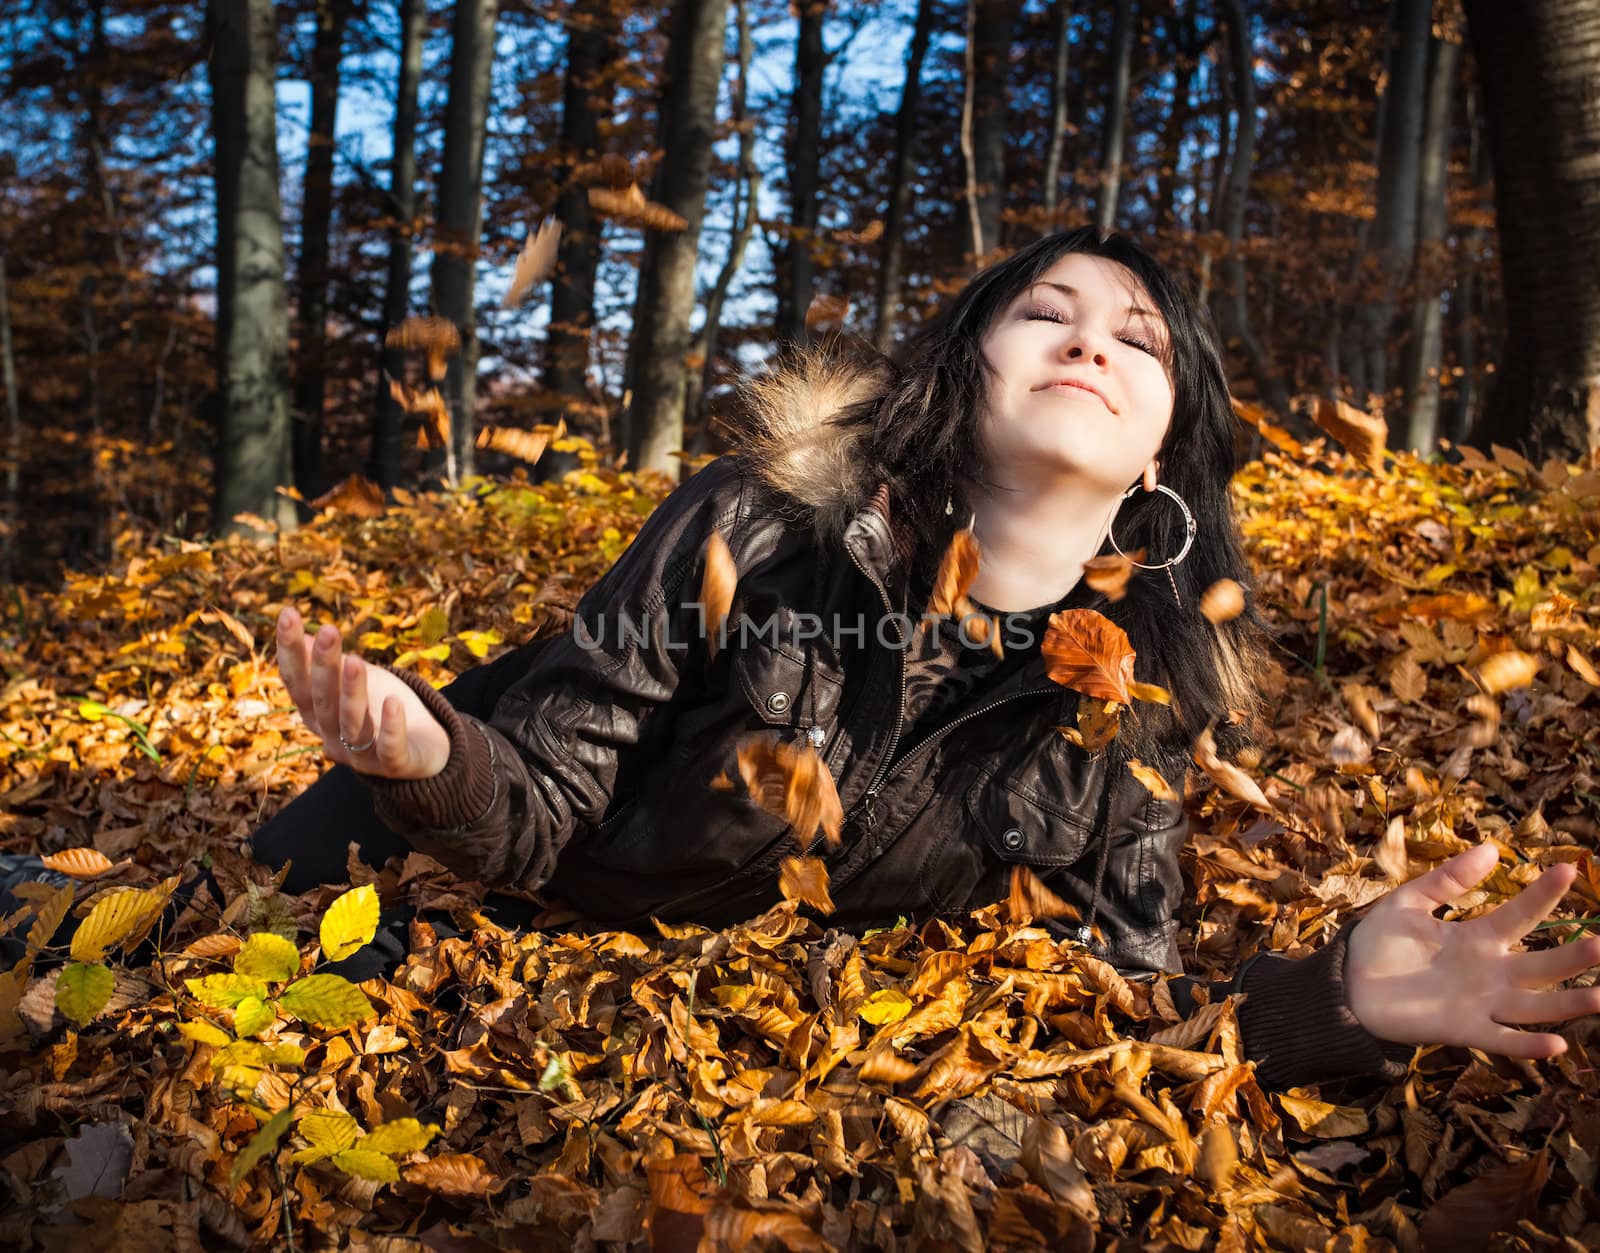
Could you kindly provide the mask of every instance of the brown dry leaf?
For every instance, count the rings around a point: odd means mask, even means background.
[[[1063,610],[1052,616],[1041,647],[1050,680],[1088,696],[1127,705],[1133,700],[1127,686],[1134,681],[1135,652],[1124,630],[1095,610]]]
[[[795,831],[803,852],[809,848],[819,829],[831,847],[838,845],[843,821],[843,811],[834,780],[818,754],[809,744],[793,745],[758,736],[745,741],[737,751],[738,768],[752,799],[767,811],[786,820]]]
[[[1077,709],[1077,726],[1057,728],[1063,737],[1090,755],[1102,752],[1119,733],[1122,706],[1115,701],[1101,700],[1080,694]]]
[[[437,388],[413,389],[398,380],[390,378],[390,393],[399,405],[409,413],[421,416],[422,424],[418,433],[419,443],[430,449],[441,449],[448,445],[451,425],[449,411],[442,395]]]
[[[1388,425],[1383,418],[1373,416],[1343,401],[1318,395],[1312,403],[1311,416],[1314,422],[1336,440],[1357,460],[1365,464],[1376,474],[1384,471],[1384,453],[1387,447]]]
[[[709,654],[714,657],[720,644],[720,630],[731,609],[738,578],[735,562],[727,545],[720,532],[713,530],[706,541],[699,599],[704,617],[704,630]]]
[[[46,869],[65,874],[76,879],[93,879],[114,868],[114,864],[100,851],[91,847],[80,847],[43,855],[40,859]]]
[[[1591,686],[1600,687],[1600,673],[1575,646],[1569,646],[1566,655],[1567,664],[1583,681]]]
[[[1277,811],[1255,782],[1238,767],[1218,757],[1212,731],[1213,721],[1201,734],[1194,746],[1194,761],[1204,771],[1225,791],[1231,795],[1269,813]]]
[[[409,317],[399,325],[389,330],[385,340],[386,346],[406,351],[422,351],[426,356],[428,377],[436,382],[443,379],[446,373],[448,360],[460,351],[461,341],[459,330],[452,321],[442,316]]]
[[[352,473],[336,486],[310,502],[310,507],[317,511],[332,510],[360,518],[371,518],[382,517],[386,511],[386,503],[382,489],[375,483],[361,475]]]
[[[643,228],[661,231],[676,232],[685,230],[688,224],[683,217],[662,205],[647,199],[635,181],[620,191],[608,188],[592,187],[588,190],[589,203],[596,211]]]
[[[829,894],[828,873],[823,859],[809,857],[792,857],[782,860],[780,876],[780,891],[784,899],[807,904],[825,914],[833,913],[834,905]]]
[[[704,1248],[735,1251],[753,1247],[768,1248],[782,1247],[792,1253],[823,1253],[833,1247],[808,1225],[802,1213],[791,1209],[747,1209],[725,1203],[712,1211],[705,1220]],[[661,1243],[655,1243],[654,1248],[665,1248]]]
[[[1474,719],[1462,732],[1457,741],[1457,747],[1486,748],[1494,744],[1499,737],[1500,721],[1500,708],[1493,698],[1482,693],[1474,693],[1465,700],[1465,709]]]
[[[1200,603],[1200,613],[1215,625],[1237,618],[1244,612],[1245,598],[1242,586],[1232,579],[1222,579],[1214,583],[1203,593]]]
[[[1548,1153],[1544,1148],[1520,1161],[1493,1167],[1442,1196],[1423,1215],[1419,1225],[1425,1249],[1489,1248],[1488,1237],[1496,1232],[1510,1230],[1523,1220],[1538,1213],[1538,1196],[1551,1172]]]
[[[1027,866],[1016,865],[1012,868],[1007,906],[1007,916],[1013,923],[1024,924],[1035,919],[1052,918],[1067,918],[1078,920],[1081,916],[1077,908],[1060,897],[1040,881]]]
[[[839,242],[860,246],[870,245],[877,242],[884,230],[884,221],[875,218],[864,227],[858,230],[843,229],[834,233]]]
[[[927,610],[929,614],[960,617],[972,611],[966,595],[978,572],[980,557],[979,545],[973,532],[964,527],[953,535],[936,574]]]
[[[479,431],[474,445],[481,449],[487,449],[515,457],[531,465],[537,463],[543,455],[552,437],[552,428],[531,430],[486,424]]]
[[[1413,702],[1420,701],[1426,693],[1428,680],[1426,674],[1409,651],[1401,657],[1391,668],[1388,677],[1388,682],[1391,692],[1400,700]]]
[[[1516,650],[1507,650],[1493,654],[1484,660],[1479,667],[1479,677],[1484,691],[1494,694],[1529,686],[1537,675],[1540,665],[1538,657]]]
[[[1337,1106],[1322,1101],[1280,1094],[1277,1101],[1303,1131],[1321,1138],[1339,1138],[1368,1135],[1370,1127],[1366,1111],[1358,1107]]]
[[[805,326],[812,335],[821,338],[841,331],[850,311],[849,298],[830,294],[819,293],[810,301],[805,314]]]
[[[1129,769],[1136,779],[1156,798],[1167,801],[1176,801],[1180,799],[1175,791],[1158,770],[1144,765],[1135,757],[1129,761]]]
[[[450,1195],[483,1197],[499,1191],[506,1186],[507,1181],[489,1171],[482,1159],[472,1153],[441,1153],[430,1159],[407,1167],[404,1173],[406,1181],[429,1190]]]
[[[549,218],[542,223],[536,232],[530,231],[518,257],[512,281],[501,303],[501,308],[511,308],[521,303],[532,289],[554,269],[562,230],[559,219]]]
[[[1385,874],[1391,882],[1398,885],[1408,881],[1411,877],[1409,854],[1406,845],[1403,816],[1396,815],[1387,824],[1384,836],[1373,856],[1373,860]]]
[[[1339,728],[1330,742],[1328,752],[1329,758],[1340,768],[1365,765],[1371,760],[1372,746],[1360,729],[1348,724]]]
[[[1128,582],[1135,568],[1132,562],[1144,560],[1145,551],[1141,549],[1132,554],[1124,555],[1113,554],[1093,557],[1084,563],[1084,581],[1094,590],[1101,593],[1113,602],[1120,601],[1125,595]]]
[[[1136,700],[1164,705],[1170,705],[1172,701],[1171,693],[1166,689],[1157,685],[1137,682],[1129,682],[1128,687],[1129,694]]]
[[[1380,725],[1371,700],[1380,695],[1375,690],[1353,681],[1347,681],[1341,687],[1341,694],[1354,719],[1371,742],[1376,743],[1380,737]]]
[[[1289,432],[1271,422],[1269,413],[1263,406],[1229,396],[1236,416],[1259,432],[1262,437],[1282,451],[1298,457],[1302,452],[1301,445]]]

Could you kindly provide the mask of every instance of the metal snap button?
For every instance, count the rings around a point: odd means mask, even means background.
[[[769,711],[780,714],[787,710],[790,704],[790,698],[787,693],[779,691],[773,693],[767,698],[766,705]]]
[[[1025,835],[1019,828],[1013,827],[1006,830],[1002,836],[1002,842],[1009,851],[1016,851],[1022,848],[1025,842]]]
[[[826,731],[820,726],[813,725],[807,732],[807,737],[811,745],[815,748],[820,748],[824,743],[826,739]]]

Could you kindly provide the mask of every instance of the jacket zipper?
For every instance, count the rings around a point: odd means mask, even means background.
[[[873,805],[902,731],[907,679],[907,664],[904,646],[898,650],[899,664],[899,695],[896,708],[896,722],[881,763],[863,798],[845,819],[847,824],[859,815],[863,815],[863,833],[869,840],[874,824]],[[847,547],[852,562],[864,577],[868,579],[879,592],[886,616],[893,613],[889,596],[881,581],[867,571],[851,548]],[[810,846],[813,850],[822,837]],[[901,644],[909,645],[908,639]]]

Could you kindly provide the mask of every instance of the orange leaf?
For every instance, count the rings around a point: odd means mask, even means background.
[[[806,857],[789,857],[782,862],[780,877],[780,892],[785,899],[807,904],[825,914],[834,912],[834,905],[830,897],[828,874],[824,863],[820,858]]]
[[[1195,741],[1193,759],[1201,769],[1209,774],[1219,787],[1233,796],[1267,812],[1275,812],[1274,807],[1254,781],[1237,766],[1218,757],[1212,732],[1213,720]]]
[[[511,308],[522,302],[532,288],[545,278],[554,269],[561,233],[561,222],[551,217],[541,224],[537,232],[530,231],[519,255],[511,284],[501,302],[501,308]]]
[[[1515,650],[1507,650],[1490,655],[1479,667],[1479,675],[1485,691],[1494,694],[1530,685],[1536,676],[1540,667],[1540,661],[1538,657]]]
[[[1318,395],[1313,402],[1311,415],[1314,422],[1342,445],[1355,458],[1377,473],[1382,473],[1384,468],[1383,454],[1387,445],[1388,427],[1384,419],[1369,414],[1343,401]]]
[[[1126,705],[1132,701],[1127,685],[1134,680],[1135,651],[1123,629],[1094,610],[1064,610],[1053,615],[1041,646],[1050,679],[1085,695]]]
[[[686,220],[666,207],[646,199],[635,181],[620,191],[607,188],[591,187],[588,192],[590,206],[597,211],[644,228],[665,231],[684,231],[687,226]]]
[[[1243,612],[1245,603],[1243,589],[1235,580],[1223,579],[1211,585],[1203,595],[1200,604],[1200,611],[1212,624],[1219,624],[1237,617]]]
[[[506,1187],[506,1180],[490,1172],[482,1159],[471,1153],[455,1154],[440,1154],[431,1159],[408,1167],[405,1172],[406,1181],[431,1191],[460,1196],[485,1196]]]
[[[805,324],[808,332],[819,338],[841,330],[849,312],[850,303],[847,297],[819,293],[811,301],[806,311]]]
[[[454,323],[443,317],[429,316],[408,318],[388,332],[385,341],[387,347],[410,351],[421,351],[426,354],[429,377],[436,381],[442,379],[446,372],[448,359],[460,351],[461,345],[460,333]]]
[[[42,856],[41,860],[45,868],[80,879],[92,879],[114,868],[113,863],[101,852],[91,847],[80,847]]]
[[[1084,563],[1084,580],[1092,589],[1105,595],[1113,602],[1121,600],[1126,595],[1126,587],[1134,569],[1133,562],[1144,559],[1145,550],[1140,549],[1129,555],[1111,554],[1092,558]]]
[[[843,811],[834,780],[811,745],[796,746],[758,737],[745,741],[736,752],[739,770],[752,799],[761,807],[787,821],[795,831],[803,850],[808,847],[820,828],[831,847],[838,844],[843,821]]]
[[[1027,866],[1017,865],[1012,868],[1006,914],[1013,923],[1023,924],[1037,918],[1059,918],[1082,919],[1077,908],[1060,897],[1039,881]]]
[[[554,429],[547,426],[533,431],[516,428],[487,424],[480,429],[475,442],[477,448],[485,448],[512,456],[530,464],[538,463],[549,443]]]
[[[1162,800],[1176,801],[1180,798],[1164,777],[1156,769],[1144,765],[1135,757],[1129,761],[1129,769],[1136,779],[1155,797]]]
[[[964,528],[954,534],[936,574],[927,612],[931,614],[960,617],[972,610],[966,602],[966,593],[977,576],[980,557],[979,545],[971,529]]]
[[[729,549],[720,532],[713,530],[706,543],[699,601],[704,615],[704,629],[710,653],[714,656],[718,645],[720,629],[730,611],[737,583],[737,569]]]
[[[382,517],[386,509],[383,491],[378,485],[358,474],[353,473],[340,483],[309,503],[313,509],[319,511],[327,509],[361,518]]]

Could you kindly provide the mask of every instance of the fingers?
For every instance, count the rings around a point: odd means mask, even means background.
[[[331,625],[324,625],[317,633],[311,648],[310,684],[313,710],[326,747],[332,748],[328,741],[335,740],[341,725],[339,720],[341,699],[340,683],[341,653],[339,631]]]
[[[1600,964],[1600,936],[1535,952],[1514,953],[1509,957],[1512,983],[1528,987],[1545,987],[1562,981]]]
[[[1498,851],[1495,845],[1486,842],[1455,855],[1426,873],[1396,889],[1390,896],[1410,907],[1420,907],[1430,913],[1439,908],[1451,904],[1485,879],[1498,863]]]
[[[277,623],[277,662],[282,679],[292,699],[303,714],[311,714],[309,679],[310,647],[304,633],[302,620],[293,607],[286,606],[280,613]]]
[[[1561,863],[1546,870],[1519,893],[1474,922],[1502,942],[1509,944],[1525,936],[1555,908],[1573,882],[1577,872],[1575,867],[1567,863]]]
[[[379,769],[385,775],[392,778],[402,777],[410,758],[410,748],[408,740],[404,707],[399,697],[389,696],[383,701],[375,746]]]
[[[359,746],[366,745],[374,739],[374,720],[371,716],[367,686],[367,668],[365,662],[354,656],[347,656],[343,658],[341,675],[343,686],[340,704],[340,734],[345,743]]]
[[[1493,1017],[1496,1022],[1506,1024],[1557,1023],[1600,1012],[1600,986],[1542,991],[1511,989],[1497,996]]]
[[[1537,1060],[1547,1059],[1558,1055],[1566,1050],[1567,1043],[1561,1036],[1548,1033],[1532,1033],[1492,1023],[1481,1039],[1472,1042],[1472,1046],[1510,1057]]]

